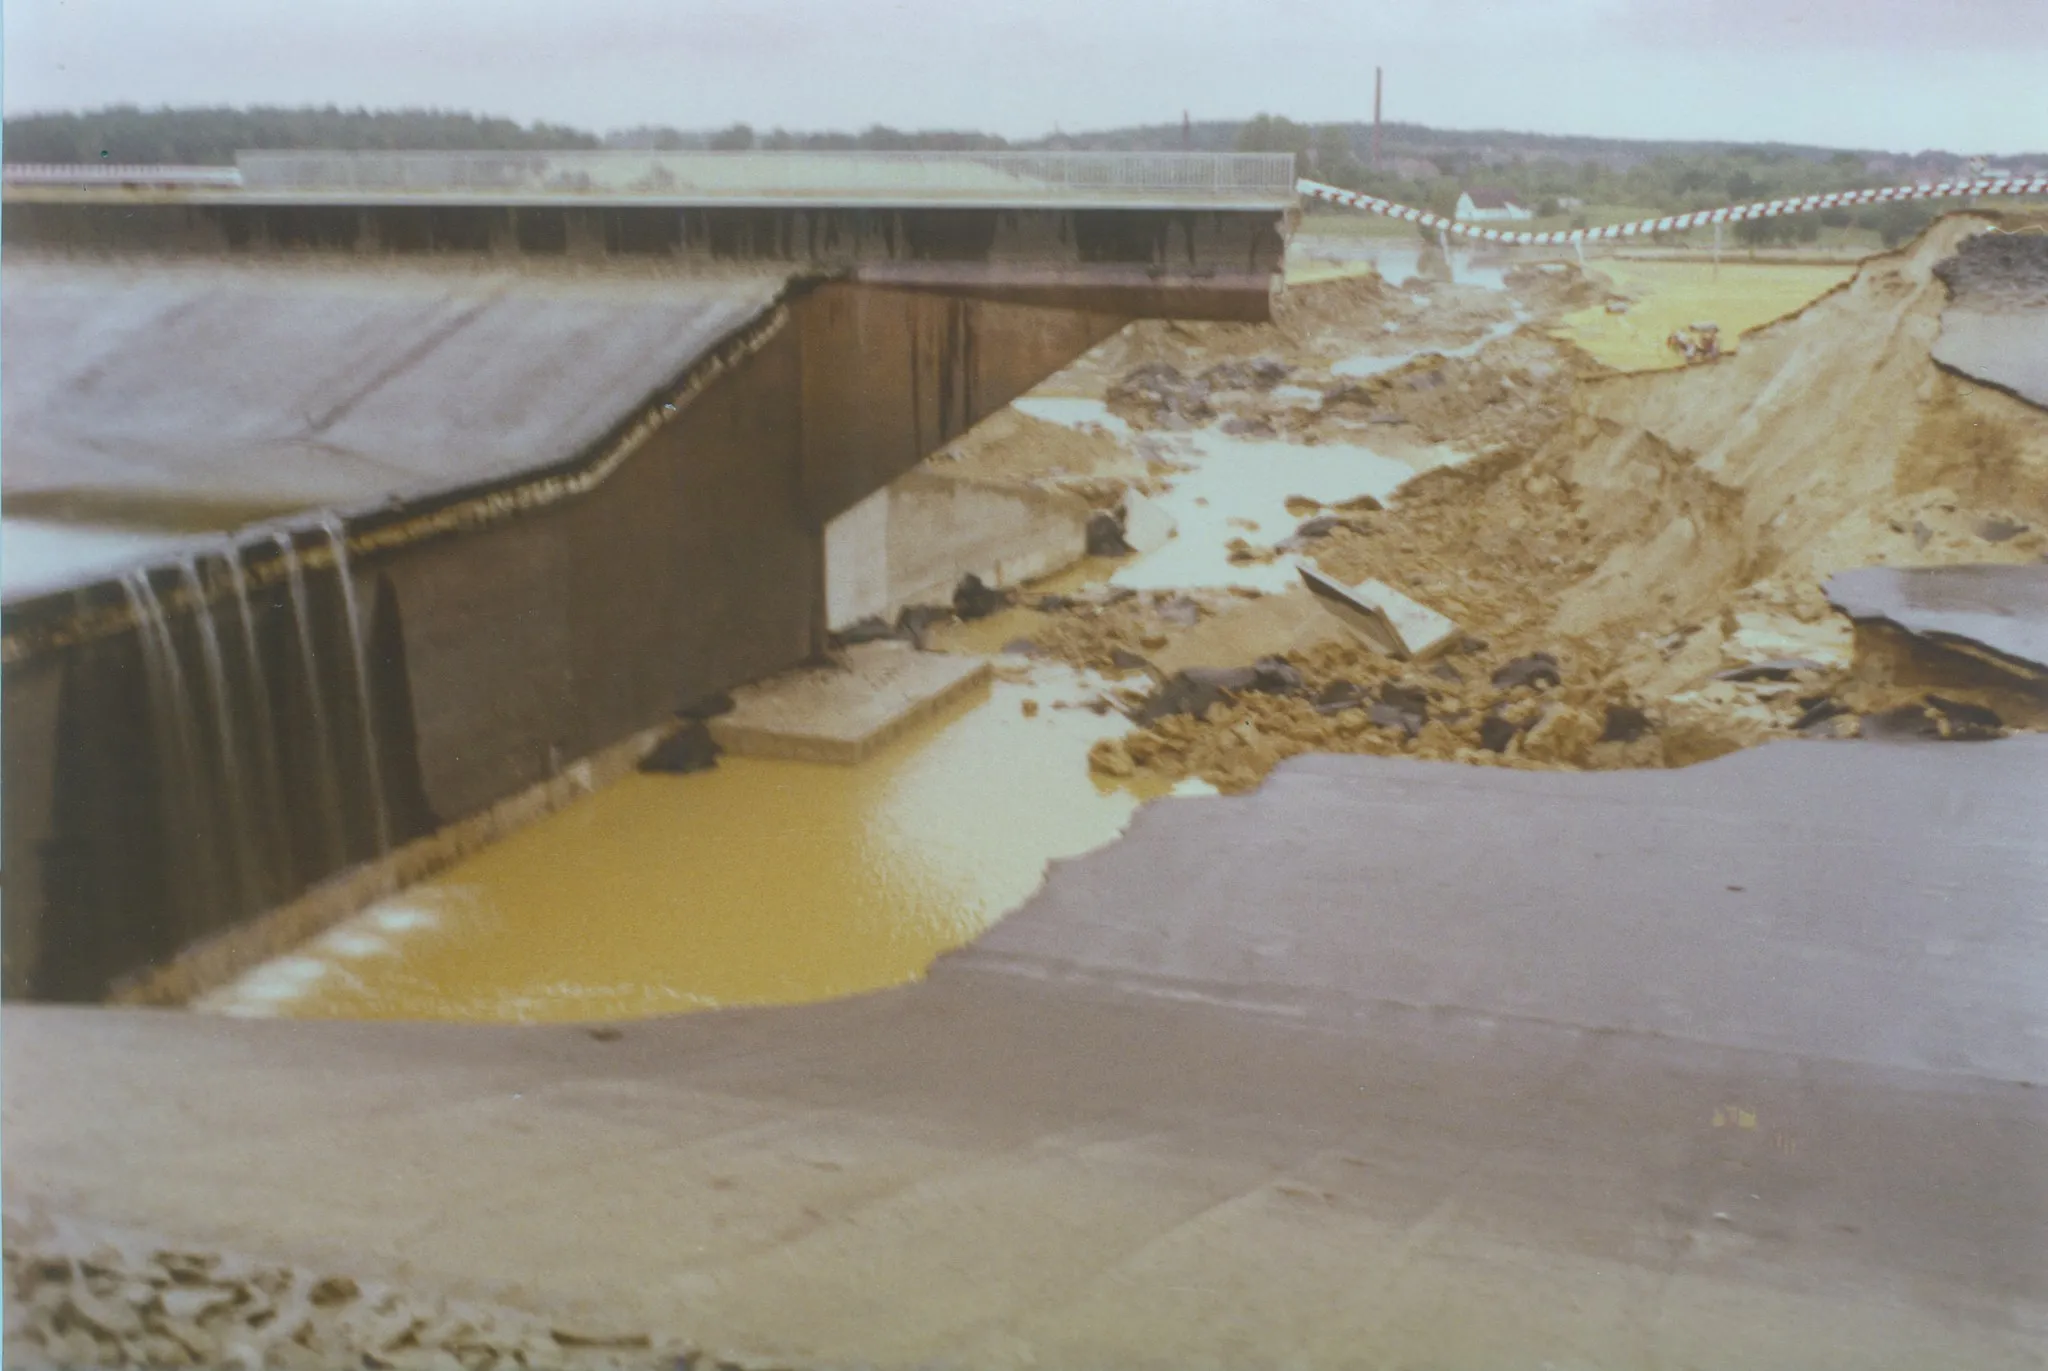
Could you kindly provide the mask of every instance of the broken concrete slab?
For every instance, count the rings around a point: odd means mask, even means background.
[[[1319,605],[1379,652],[1399,660],[1423,660],[1443,650],[1459,637],[1459,629],[1451,620],[1378,581],[1367,581],[1351,587],[1309,565],[1299,567],[1301,578]]]
[[[853,646],[844,653],[844,667],[804,668],[735,690],[733,711],[709,722],[711,737],[732,755],[847,764],[856,763],[963,694],[987,683],[992,670],[986,659],[919,651],[905,642],[880,641]]]
[[[1866,567],[1840,573],[1826,581],[1825,594],[1833,606],[1859,626],[1883,622],[1934,645],[1965,654],[2029,681],[2048,681],[2048,565],[1963,565],[1920,568]]]
[[[1150,654],[1151,663],[1164,678],[1184,669],[1222,664],[1247,665],[1261,658],[1297,652],[1342,637],[1343,629],[1328,615],[1319,610],[1313,597],[1299,588],[1280,595],[1230,601],[1172,637],[1168,644]]]
[[[2048,238],[2036,233],[2008,233],[1992,231],[1962,240],[1955,254],[1933,268],[1949,289],[1950,301],[1941,314],[1941,331],[1930,352],[1939,365],[2007,392],[2034,405],[2048,408]]]
[[[1999,388],[2035,405],[2048,409],[2048,307],[2022,312],[1989,311],[1953,306],[1943,311],[1940,335],[1930,352],[1937,363],[1971,378]]]
[[[1193,667],[1178,672],[1133,714],[1136,721],[1145,725],[1171,715],[1183,714],[1201,717],[1215,704],[1223,703],[1228,695],[1245,693],[1300,694],[1306,687],[1300,671],[1280,657],[1263,657],[1251,665],[1236,667]]]
[[[1136,492],[1129,492],[1123,500],[1123,540],[1133,552],[1142,555],[1157,551],[1175,536],[1178,525],[1171,513],[1159,502]]]

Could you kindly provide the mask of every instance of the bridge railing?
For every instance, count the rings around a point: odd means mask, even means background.
[[[242,184],[250,192],[594,195],[705,198],[989,199],[1048,200],[1158,197],[1293,203],[1295,176],[1293,157],[1285,153],[1003,152],[883,152],[875,151],[693,152],[615,150],[580,152],[243,152],[236,155]]]
[[[148,164],[87,163],[83,164],[7,164],[0,171],[0,181],[10,185],[88,186],[123,185],[235,188],[243,184],[236,168]]]

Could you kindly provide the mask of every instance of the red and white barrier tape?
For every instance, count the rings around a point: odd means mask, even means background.
[[[1545,232],[1516,231],[1487,228],[1450,219],[1422,209],[1304,179],[1297,182],[1297,193],[1389,217],[1408,220],[1461,238],[1517,245],[1558,244],[1633,237],[1718,223],[1777,217],[1844,206],[1948,197],[2048,195],[2048,176],[2027,178],[1993,178],[1845,191],[1726,207],[1622,224]]]

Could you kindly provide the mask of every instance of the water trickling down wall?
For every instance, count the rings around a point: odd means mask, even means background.
[[[152,953],[184,945],[288,898],[322,874],[389,852],[393,834],[364,624],[344,527],[328,515],[309,529],[284,529],[228,542],[160,569],[131,571],[120,580],[140,671],[128,677],[146,722],[146,745],[125,767],[131,786],[155,798],[157,850],[132,855],[160,874],[157,926],[146,940]],[[80,871],[56,886],[91,928],[106,923],[107,882]],[[121,703],[102,688],[100,706],[74,699],[74,710],[101,716]],[[71,960],[62,945],[45,950],[54,967]],[[58,974],[58,991],[84,989],[75,978]]]
[[[476,486],[243,533],[142,574],[6,605],[5,985],[10,996],[91,1000],[306,893],[312,886],[559,778],[570,765],[657,724],[685,703],[798,663],[823,641],[823,523],[1116,329],[1122,318],[829,283],[761,317],[659,396],[627,400],[615,429],[567,462]]]

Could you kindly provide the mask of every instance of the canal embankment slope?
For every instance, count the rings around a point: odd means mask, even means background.
[[[1160,801],[1120,844],[1057,868],[1039,897],[916,986],[801,1009],[717,1012],[603,1029],[253,1022],[153,1011],[6,1009],[8,1205],[17,1264],[42,1255],[35,1216],[62,1217],[76,1245],[96,1232],[175,1234],[179,1251],[244,1253],[325,1275],[396,1282],[412,1300],[475,1298],[565,1326],[783,1366],[1354,1365],[1359,1354],[1471,1364],[1535,1356],[1595,1366],[1730,1365],[1799,1348],[1802,1363],[2032,1365],[2048,1304],[2048,1165],[2031,1141],[2044,1127],[2041,904],[2043,744],[2014,739],[1975,746],[1778,744],[1680,771],[1558,775],[1337,757],[1291,761],[1253,796]]]

